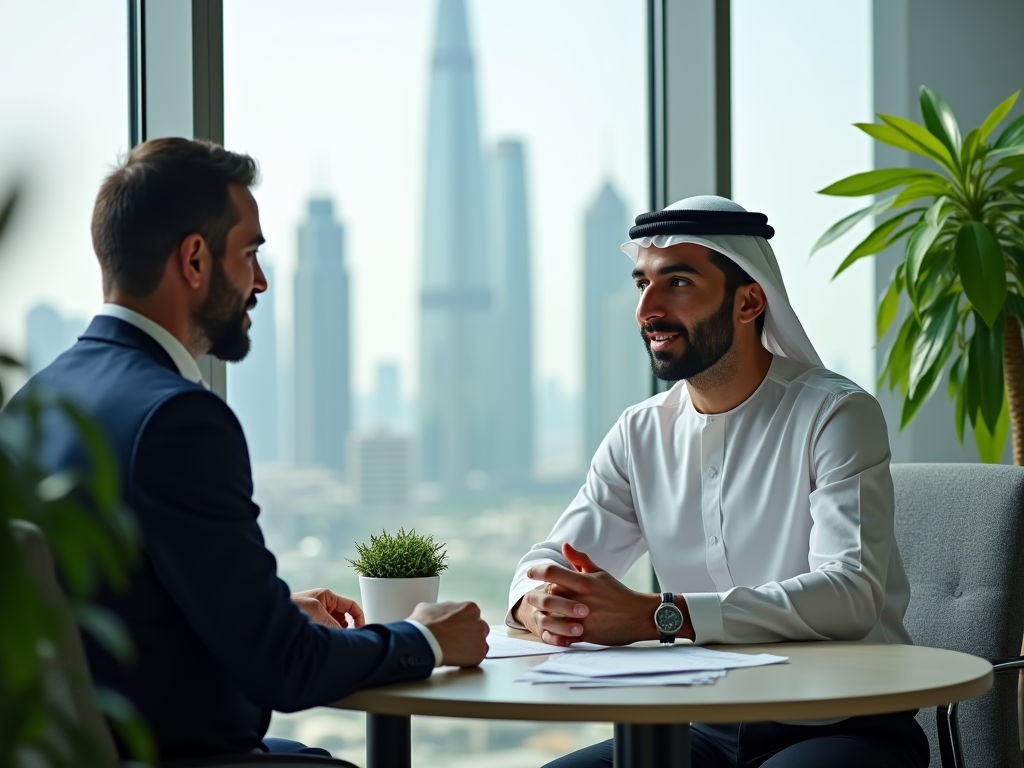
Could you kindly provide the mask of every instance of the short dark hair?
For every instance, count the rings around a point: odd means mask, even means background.
[[[717,251],[709,250],[709,257],[712,263],[724,273],[726,279],[725,288],[726,296],[732,296],[737,288],[756,282],[745,270],[725,255]],[[764,327],[766,310],[762,312],[755,320],[755,327],[758,338],[762,336]]]
[[[135,147],[116,170],[105,179],[97,196],[91,226],[94,249],[102,270],[104,291],[116,287],[135,297],[145,297],[157,289],[168,259],[184,238],[192,234],[201,234],[215,258],[223,258],[228,233],[240,218],[230,196],[229,185],[253,186],[258,180],[259,172],[255,160],[247,155],[231,152],[211,142],[176,138],[160,138],[147,141]]]

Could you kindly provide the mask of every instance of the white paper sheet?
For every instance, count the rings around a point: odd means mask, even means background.
[[[550,673],[529,672],[518,678],[516,682],[529,682],[535,684],[565,683],[574,688],[635,687],[644,687],[670,685],[703,685],[712,684],[727,673],[723,670],[647,675],[640,675],[609,677],[596,679],[584,676]]]
[[[509,637],[492,631],[487,638],[489,648],[486,658],[491,659],[544,655],[576,651],[599,650],[606,648],[606,646],[580,642],[567,647],[555,646],[536,641]]]
[[[607,649],[596,653],[579,653],[563,654],[546,660],[532,670],[537,673],[560,673],[592,678],[599,678],[630,675],[648,675],[730,669],[787,662],[788,658],[766,654],[741,654],[711,650],[697,646],[676,645],[663,647],[631,647]]]

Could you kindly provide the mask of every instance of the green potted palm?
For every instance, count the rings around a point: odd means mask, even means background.
[[[367,623],[384,623],[406,619],[419,602],[436,602],[438,597],[440,573],[447,568],[447,554],[442,543],[435,542],[432,535],[420,535],[413,529],[407,532],[400,528],[394,536],[382,530],[379,536],[371,535],[369,543],[355,545],[359,558],[347,560],[358,573],[363,610]]]
[[[941,384],[948,370],[947,395],[955,401],[955,431],[962,446],[966,421],[970,421],[981,459],[998,463],[1012,429],[1014,464],[1024,465],[1024,353],[1020,325],[1024,314],[1024,115],[1012,121],[993,139],[995,130],[1013,108],[1019,91],[997,106],[980,126],[962,135],[953,111],[940,95],[922,85],[920,103],[923,124],[893,115],[878,115],[881,122],[856,126],[878,141],[927,158],[934,168],[887,168],[856,174],[829,185],[820,194],[849,197],[876,195],[875,202],[834,224],[817,242],[811,253],[836,240],[859,222],[873,216],[876,226],[839,264],[835,277],[861,258],[871,256],[902,240],[904,257],[894,271],[877,307],[876,332],[880,342],[898,318],[902,319],[891,341],[878,382],[902,396],[901,429],[907,426]]]
[[[84,630],[122,662],[130,663],[133,653],[131,642],[117,617],[91,602],[102,583],[115,589],[125,586],[129,569],[138,555],[138,538],[133,518],[121,502],[116,466],[105,437],[97,425],[74,404],[39,392],[0,410],[0,618],[0,766],[52,768],[83,765],[114,768],[117,761],[110,738],[89,726],[103,727],[95,712],[105,714],[136,759],[149,764],[155,757],[149,732],[127,701],[112,691],[96,690],[73,667],[66,652],[69,631]],[[77,427],[86,461],[82,470],[49,473],[36,461],[41,422],[52,415],[66,418]],[[65,596],[46,594],[36,576],[42,566],[31,567],[25,556],[24,542],[39,528],[46,537]],[[0,206],[0,236],[10,220],[18,196],[12,193]],[[20,363],[10,355],[0,353],[0,369],[21,368]],[[75,621],[65,622],[69,606]],[[4,392],[0,387],[0,408],[4,407]]]

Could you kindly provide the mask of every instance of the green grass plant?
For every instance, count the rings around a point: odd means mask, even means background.
[[[445,544],[435,542],[432,535],[419,535],[413,528],[407,533],[404,528],[400,528],[396,534],[392,535],[383,530],[379,536],[371,534],[369,544],[355,544],[359,556],[358,560],[347,559],[353,568],[362,576],[373,578],[419,578],[437,576],[447,568],[447,553],[444,549]]]

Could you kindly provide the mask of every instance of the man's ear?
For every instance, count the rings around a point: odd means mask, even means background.
[[[175,254],[175,264],[185,283],[192,289],[199,289],[202,284],[204,277],[210,270],[210,255],[202,235],[192,234],[182,240]]]
[[[741,300],[737,302],[738,308],[738,318],[741,323],[751,323],[767,309],[767,299],[762,287],[756,282],[740,287],[740,296]]]

